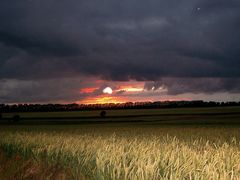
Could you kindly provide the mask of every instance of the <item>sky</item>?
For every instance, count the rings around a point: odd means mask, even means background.
[[[1,0],[0,5],[0,103],[98,103],[140,101],[189,100],[240,101],[240,0],[123,0],[119,1],[109,0]],[[112,88],[112,93],[102,93],[106,87]]]

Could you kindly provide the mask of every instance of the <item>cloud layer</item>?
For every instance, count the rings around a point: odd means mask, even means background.
[[[125,80],[130,78],[137,79],[147,79],[152,80],[164,76],[201,77],[240,77],[240,56],[240,10],[240,4],[238,0],[214,0],[210,2],[206,0],[186,0],[182,2],[174,0],[168,1],[161,1],[153,0],[147,1],[124,0],[119,2],[113,1],[100,1],[94,0],[86,1],[64,0],[60,1],[52,0],[39,0],[33,1],[29,0],[24,2],[3,0],[0,7],[0,26],[1,59],[0,78],[7,78],[13,77],[22,78],[29,78],[29,76],[41,78],[48,78],[59,76],[60,72],[73,76],[77,74],[85,74],[98,75],[110,79]],[[44,67],[48,73],[45,72]]]
[[[20,89],[24,87],[30,91],[30,87],[40,85],[39,89],[55,79],[60,79],[59,83],[68,78],[74,79],[89,76],[110,81],[127,81],[131,80],[160,82],[167,86],[168,92],[173,95],[187,92],[192,93],[204,92],[209,93],[220,92],[239,93],[240,61],[240,0],[186,0],[182,1],[174,0],[165,1],[153,0],[124,0],[120,1],[100,0],[79,1],[73,0],[28,0],[24,1],[14,0],[1,0],[0,5],[0,80],[5,82],[0,92],[1,102],[8,101],[10,96],[6,94],[6,86],[11,86],[14,80],[16,87]],[[65,94],[75,91],[83,86],[67,88]],[[27,99],[24,93],[20,93],[18,98]],[[47,98],[39,96],[39,100]],[[64,83],[58,86],[66,87]],[[52,94],[50,89],[47,96]],[[61,99],[75,99],[67,97]],[[18,97],[10,95],[13,99]],[[6,81],[11,84],[6,85]]]

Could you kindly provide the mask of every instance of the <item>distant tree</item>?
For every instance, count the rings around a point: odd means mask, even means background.
[[[20,116],[19,115],[15,115],[12,117],[12,121],[15,123],[18,123],[20,120]]]
[[[102,118],[106,117],[106,111],[101,111],[100,114],[101,119]]]

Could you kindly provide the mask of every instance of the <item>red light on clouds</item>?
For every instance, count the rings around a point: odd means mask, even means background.
[[[92,93],[99,88],[84,88],[80,90],[80,93]]]

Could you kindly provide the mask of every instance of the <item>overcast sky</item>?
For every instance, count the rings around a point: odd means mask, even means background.
[[[153,101],[171,99],[198,99],[224,101],[240,100],[240,0],[123,0],[119,1],[109,0],[1,0],[0,5],[0,103],[12,103],[85,102],[88,98],[103,97],[102,90],[108,85],[114,90],[111,96],[125,101]]]

